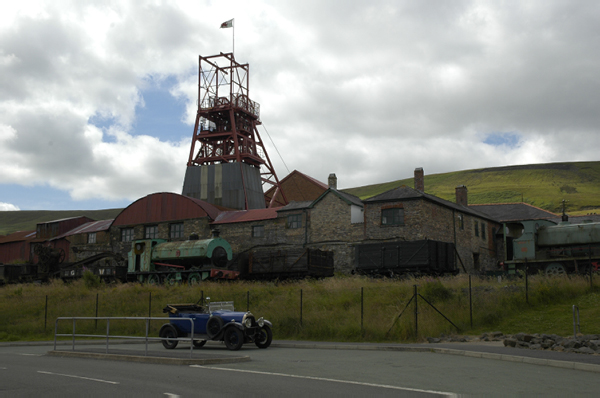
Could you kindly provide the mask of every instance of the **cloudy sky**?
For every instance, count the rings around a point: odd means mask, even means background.
[[[261,105],[261,134],[280,179],[295,169],[326,183],[328,174],[335,172],[341,189],[411,177],[416,166],[430,174],[492,166],[567,161],[598,160],[600,117],[600,3],[588,1],[375,1],[246,1],[92,1],[19,1],[0,4],[0,210],[65,209],[95,209],[124,207],[137,198],[159,191],[181,192],[196,110],[198,57],[232,51],[234,31],[236,61],[250,64],[250,96]],[[235,29],[218,29],[221,23],[235,17]]]

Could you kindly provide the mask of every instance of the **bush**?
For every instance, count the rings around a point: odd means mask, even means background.
[[[432,303],[437,302],[444,302],[449,300],[453,297],[453,293],[450,289],[445,287],[439,279],[435,279],[437,280],[426,281],[423,285],[419,290],[419,293],[427,300]]]
[[[88,289],[99,288],[102,282],[100,277],[94,274],[90,270],[86,270],[83,275],[83,278],[85,285]]]

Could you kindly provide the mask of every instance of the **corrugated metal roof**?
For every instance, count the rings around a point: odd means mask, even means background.
[[[0,244],[5,243],[22,241],[34,239],[36,235],[36,231],[20,231],[4,236],[0,237]]]
[[[216,219],[218,215],[221,211],[215,206],[207,202],[178,194],[161,192],[148,195],[135,201],[126,208],[117,216],[113,222],[114,226],[143,224],[208,217],[212,220]]]
[[[74,234],[91,233],[105,231],[109,229],[114,219],[106,220],[95,221],[89,222],[73,229],[69,231],[50,240],[60,239],[69,236],[76,235]]]
[[[215,221],[212,222],[213,225],[220,224],[237,223],[244,222],[259,221],[273,219],[277,219],[277,211],[282,208],[267,208],[265,209],[239,210],[240,211],[228,211],[220,213],[217,217]]]

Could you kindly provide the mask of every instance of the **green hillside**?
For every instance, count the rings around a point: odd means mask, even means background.
[[[600,162],[573,162],[500,167],[452,172],[448,173],[427,175],[425,169],[425,192],[455,202],[455,186],[464,185],[468,188],[468,204],[504,203],[523,202],[557,213],[561,212],[561,203],[563,199],[567,200],[568,213],[587,212],[600,208]],[[406,179],[344,190],[346,192],[365,199],[402,185],[414,187],[414,181],[412,176]]]
[[[595,212],[600,213],[600,162],[572,162],[500,167],[452,172],[448,173],[425,175],[425,192],[455,202],[455,187],[459,185],[467,185],[470,204],[500,203],[524,202],[560,214],[562,199],[568,200],[567,209],[570,214],[575,215],[579,213]],[[105,210],[67,211],[0,211],[0,236],[22,230],[34,230],[37,223],[78,216],[86,216],[95,220],[111,219],[117,216],[122,209],[109,209]],[[414,181],[412,176],[407,179],[342,190],[365,199],[402,185],[413,187]]]
[[[108,209],[104,210],[79,210],[57,211],[43,211],[39,210],[33,211],[0,211],[0,236],[19,231],[35,230],[37,223],[80,216],[85,216],[95,220],[100,220],[113,219],[120,213],[122,209]]]

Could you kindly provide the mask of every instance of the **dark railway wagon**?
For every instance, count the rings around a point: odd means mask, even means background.
[[[242,271],[242,277],[246,279],[279,279],[313,277],[331,277],[334,273],[334,257],[333,252],[316,249],[302,248],[297,249],[289,248],[291,249],[265,250],[255,250],[250,252],[248,256],[247,268]]]
[[[356,273],[368,275],[395,276],[406,274],[420,274],[431,275],[458,274],[458,269],[456,262],[454,243],[450,243],[430,240],[421,240],[417,241],[404,241],[363,244],[356,246]]]

